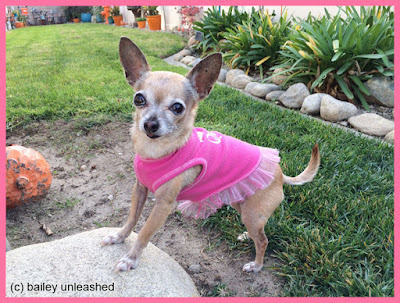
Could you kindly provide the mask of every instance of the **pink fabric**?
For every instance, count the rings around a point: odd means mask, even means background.
[[[178,196],[179,208],[183,214],[192,216],[196,218],[205,218],[214,213],[225,204],[229,205],[242,201],[259,189],[265,188],[272,182],[275,170],[280,160],[278,150],[255,146],[218,132],[209,132],[202,128],[194,128],[192,135],[187,144],[174,153],[160,159],[143,159],[139,155],[135,155],[135,171],[139,182],[146,186],[150,191],[155,192],[160,186],[193,166],[202,165],[202,171],[193,183],[182,190]]]

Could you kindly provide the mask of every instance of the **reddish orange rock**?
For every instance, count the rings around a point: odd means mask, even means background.
[[[32,149],[17,145],[14,145],[6,147],[6,204],[7,208],[12,208],[23,203],[37,201],[44,197],[48,193],[52,180],[52,174],[50,168],[50,166],[41,154]]]

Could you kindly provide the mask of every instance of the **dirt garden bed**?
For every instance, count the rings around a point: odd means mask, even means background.
[[[67,236],[103,226],[119,227],[124,224],[129,211],[132,187],[135,181],[135,176],[132,165],[134,155],[129,133],[129,123],[113,122],[88,130],[74,122],[57,121],[53,123],[43,122],[31,124],[26,129],[19,128],[7,134],[7,144],[18,144],[38,150],[51,165],[53,172],[53,181],[49,194],[39,202],[23,205],[7,211],[7,237],[13,248],[63,238]],[[158,232],[151,242],[172,256],[192,277],[201,295],[206,296],[278,296],[284,283],[273,274],[272,270],[266,269],[257,274],[248,274],[241,271],[243,265],[255,256],[251,254],[241,254],[230,250],[226,244],[216,241],[219,233],[201,228],[195,220],[182,217],[178,212],[170,215],[164,228]],[[140,231],[154,204],[154,197],[150,195],[136,230]],[[277,266],[277,261],[268,252],[265,259],[267,268]],[[55,233],[49,237],[41,227],[44,223]]]

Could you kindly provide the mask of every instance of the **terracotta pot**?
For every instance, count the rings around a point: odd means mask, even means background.
[[[44,197],[48,193],[52,180],[52,173],[49,165],[40,153],[32,149],[23,147],[23,146],[14,145],[6,147],[6,204],[7,208],[11,208],[26,202],[37,201]]]
[[[24,23],[22,22],[15,22],[15,26],[16,28],[20,28],[24,27]]]
[[[146,17],[149,27],[149,29],[153,31],[156,30],[161,30],[161,15],[156,15],[154,16],[148,16]]]
[[[146,27],[146,21],[137,21],[138,27],[138,28],[143,29]]]
[[[79,18],[73,18],[73,22],[75,23],[79,23]]]
[[[121,26],[121,24],[123,17],[122,15],[117,15],[119,16],[113,16],[113,19],[116,26]]]

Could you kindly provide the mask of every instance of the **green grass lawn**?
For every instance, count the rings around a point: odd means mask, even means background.
[[[321,154],[321,168],[313,182],[302,186],[285,186],[285,200],[269,221],[265,228],[269,241],[267,252],[282,260],[273,271],[284,278],[285,284],[282,296],[393,296],[393,270],[394,164],[393,147],[376,140],[371,140],[302,116],[290,110],[281,110],[272,104],[257,102],[235,90],[217,85],[210,96],[200,104],[196,125],[230,134],[254,144],[280,149],[284,174],[295,176],[307,166],[313,144],[319,142]],[[153,70],[170,70],[185,74],[186,70],[166,65],[161,58],[174,53],[184,46],[184,42],[180,37],[161,33],[154,33],[94,24],[71,24],[64,25],[23,28],[7,33],[7,125],[8,129],[40,119],[52,120],[73,118],[88,124],[104,123],[110,119],[131,120],[132,92],[123,75],[118,58],[118,44],[120,36],[125,35],[134,40],[145,53]],[[233,208],[225,207],[206,221],[199,221],[200,226],[218,229],[233,251],[239,253],[255,251],[253,242],[237,242],[236,237],[245,230]]]

